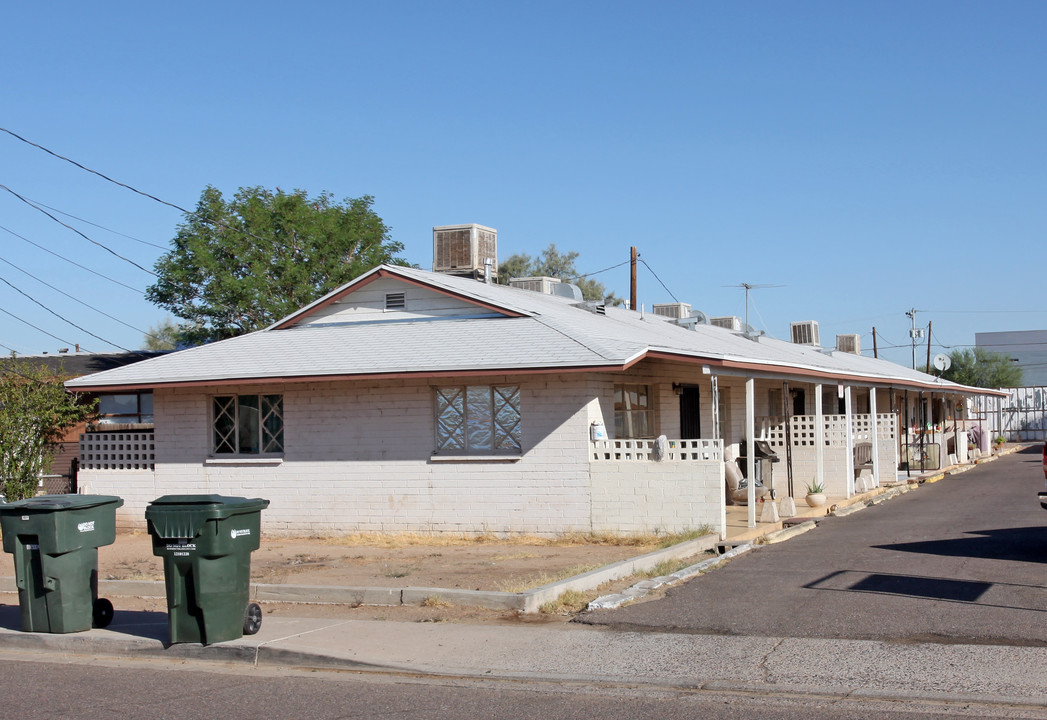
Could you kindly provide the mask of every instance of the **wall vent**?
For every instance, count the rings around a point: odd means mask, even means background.
[[[721,317],[714,317],[709,319],[709,324],[714,326],[731,330],[737,332],[743,331],[743,323],[742,319],[736,316],[723,316]]]
[[[820,345],[818,323],[815,321],[805,321],[801,322],[790,323],[791,337],[792,342],[797,344],[814,345]]]
[[[666,317],[677,319],[685,318],[691,316],[691,305],[687,303],[678,302],[676,303],[652,304],[652,310],[653,314]]]
[[[400,292],[398,293],[387,293],[385,296],[385,310],[393,310],[404,309],[406,306],[406,302],[405,293]]]
[[[860,343],[860,334],[843,334],[836,337],[836,349],[839,351],[859,355],[861,354]]]
[[[479,278],[484,278],[484,260],[488,258],[492,259],[492,273],[497,274],[497,231],[492,228],[476,224],[465,225],[439,226],[433,228],[433,271],[442,273],[473,276]]]

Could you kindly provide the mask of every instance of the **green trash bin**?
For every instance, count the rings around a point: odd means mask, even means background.
[[[113,606],[109,600],[97,598],[97,548],[115,542],[115,510],[124,504],[122,499],[114,496],[66,494],[42,496],[0,505],[0,528],[3,532],[3,551],[14,554],[15,572],[23,630],[34,632],[71,633],[107,626],[113,617]]]
[[[145,512],[154,555],[163,558],[171,643],[196,642],[207,644],[236,639],[257,632],[261,623],[261,610],[257,604],[249,603],[250,575],[250,553],[259,548],[261,511],[270,505],[266,499],[205,495],[167,495],[150,502]]]

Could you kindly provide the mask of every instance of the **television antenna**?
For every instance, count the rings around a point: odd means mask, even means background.
[[[744,288],[745,292],[745,323],[747,327],[749,325],[748,321],[749,301],[750,292],[755,289],[776,288],[785,287],[784,285],[772,284],[754,284],[742,282],[734,285],[725,285],[720,287],[725,287]]]

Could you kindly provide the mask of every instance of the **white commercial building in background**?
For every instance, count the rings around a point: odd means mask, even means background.
[[[1010,357],[1023,371],[1022,385],[1026,387],[1047,386],[1047,330],[1027,330],[1021,331],[987,332],[975,334],[975,346],[989,351]]]

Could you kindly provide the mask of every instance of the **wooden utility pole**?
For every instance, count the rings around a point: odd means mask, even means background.
[[[634,310],[638,310],[637,297],[637,257],[638,259],[637,247],[631,247],[630,268],[630,309]]]
[[[874,358],[878,358],[877,335],[875,326],[873,326],[872,331],[873,344],[873,348]]]
[[[925,372],[931,372],[931,342],[932,334],[931,330],[932,326],[932,321],[929,321],[928,326],[927,335],[928,339],[927,348],[927,361],[925,369]]]

